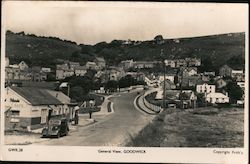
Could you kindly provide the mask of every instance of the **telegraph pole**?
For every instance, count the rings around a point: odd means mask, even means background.
[[[165,89],[166,91],[165,85],[166,81],[165,83],[166,77],[166,70],[165,59],[163,55],[163,49],[161,49],[161,53],[162,61],[164,68],[164,72],[163,87],[163,102],[162,106],[163,104],[163,109],[166,109],[166,105],[165,98],[166,100]]]

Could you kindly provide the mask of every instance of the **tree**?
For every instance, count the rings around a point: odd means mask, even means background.
[[[116,91],[118,86],[118,82],[114,80],[111,80],[107,82],[105,86],[105,90],[107,91],[107,90],[112,92]]]
[[[83,96],[87,93],[84,93],[84,91],[82,87],[78,86],[73,86],[75,87],[71,87],[70,92],[70,98],[72,98],[76,100],[78,102],[82,101],[83,100]]]
[[[212,61],[211,57],[209,57],[205,58],[203,61],[202,59],[202,64],[200,68],[199,69],[200,72],[209,71],[214,71],[215,69],[214,65]]]
[[[119,84],[119,88],[124,88],[129,87],[135,84],[136,82],[136,81],[132,76],[128,75],[126,76],[121,78],[118,83]]]
[[[237,100],[241,99],[243,94],[243,90],[239,87],[235,81],[231,81],[233,82],[229,82],[226,87],[226,91],[228,92],[228,96],[230,97],[231,102],[235,103]]]
[[[240,55],[236,56],[234,56],[229,59],[226,63],[230,66],[234,68],[236,67],[238,69],[244,69],[245,65],[245,61],[244,57],[243,57]]]
[[[76,52],[73,52],[71,56],[71,60],[75,62],[79,61],[80,57],[80,52],[78,51],[74,51]]]

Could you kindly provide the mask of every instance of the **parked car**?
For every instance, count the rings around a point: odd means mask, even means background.
[[[54,136],[58,138],[62,136],[64,136],[68,135],[69,130],[68,123],[67,119],[65,118],[51,118],[48,123],[48,124],[42,131],[42,137],[50,137]]]

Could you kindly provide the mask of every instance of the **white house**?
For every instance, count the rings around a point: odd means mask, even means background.
[[[95,62],[90,62],[90,61],[86,63],[86,68],[89,69],[94,69],[95,70],[99,68]]]
[[[63,93],[46,89],[39,88],[33,87],[6,87],[5,90],[5,129],[13,129],[26,130],[31,131],[29,130],[40,128],[44,126],[50,117],[57,115],[66,115],[69,110],[68,103],[61,101],[61,97],[68,97],[65,95],[62,96]]]
[[[18,64],[21,71],[22,70],[29,68],[27,64],[23,61],[22,61]]]
[[[182,69],[183,75],[184,77],[197,75],[197,67],[183,67]]]
[[[245,87],[245,82],[237,82],[238,87],[239,85],[244,91]]]
[[[84,76],[87,72],[87,70],[85,66],[76,66],[75,69],[75,75],[78,76]]]
[[[165,80],[168,80],[174,83],[174,81],[175,75],[173,75],[167,74],[169,75],[165,75]],[[159,77],[159,81],[162,82],[164,81],[164,75],[160,75]]]
[[[102,57],[96,57],[95,62],[97,65],[98,66],[101,68],[105,68],[106,66],[106,62],[104,58]]]
[[[42,67],[41,70],[42,72],[49,73],[51,72],[51,68],[46,67]]]
[[[211,93],[215,93],[215,85],[210,85],[206,83],[202,83],[204,84],[200,84],[196,85],[196,92],[199,93],[207,93],[205,94]]]
[[[210,93],[206,96],[206,100],[207,102],[215,104],[216,103],[229,103],[229,98],[228,96],[223,94],[224,93],[215,92],[214,93]]]

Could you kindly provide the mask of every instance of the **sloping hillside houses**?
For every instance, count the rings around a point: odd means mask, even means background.
[[[189,67],[200,66],[201,64],[201,59],[195,58],[187,58],[183,59],[166,59],[165,62],[166,66],[169,66],[173,68],[185,67]]]
[[[6,81],[20,80],[21,81],[44,81],[47,79],[47,75],[48,71],[41,68],[42,67],[34,66],[30,68],[24,61],[22,61],[18,64],[16,64],[10,65],[9,62],[6,62],[5,69],[5,77]],[[9,61],[8,58],[7,61]],[[48,67],[47,69],[49,69]]]

